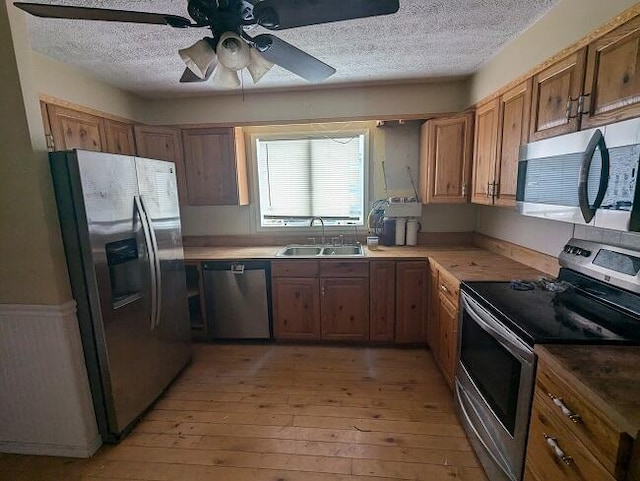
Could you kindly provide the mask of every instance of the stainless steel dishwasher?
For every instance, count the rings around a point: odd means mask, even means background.
[[[209,338],[214,339],[268,339],[272,338],[271,317],[270,262],[253,261],[241,262],[217,261],[203,263],[203,270],[205,297]]]

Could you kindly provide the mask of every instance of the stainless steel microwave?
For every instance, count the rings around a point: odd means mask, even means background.
[[[516,211],[525,215],[625,231],[640,231],[640,186],[637,181],[640,156],[640,118],[638,118],[527,144],[521,146],[518,166]]]

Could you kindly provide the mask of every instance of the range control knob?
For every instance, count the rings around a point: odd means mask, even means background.
[[[572,247],[571,245],[567,244],[566,246],[565,244],[563,251],[566,253],[571,253]]]
[[[590,257],[591,255],[591,251],[585,249],[581,249],[579,253],[581,256],[586,257]]]

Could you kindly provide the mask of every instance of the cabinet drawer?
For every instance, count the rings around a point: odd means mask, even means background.
[[[334,261],[329,260],[320,262],[320,277],[369,277],[369,263],[366,261]]]
[[[535,395],[530,427],[526,461],[528,473],[533,475],[534,479],[560,481],[614,481],[614,479],[588,449],[572,434],[567,430],[564,422],[554,411],[550,410],[543,395],[538,391]]]
[[[601,412],[594,407],[589,401],[579,394],[549,368],[544,361],[539,361],[536,385],[536,391],[546,409],[556,414],[564,429],[582,442],[616,479],[624,480],[625,471],[630,453],[632,441],[626,433],[619,429]]]
[[[449,273],[439,268],[438,281],[438,291],[447,299],[457,308],[459,304],[459,288],[460,284],[459,280],[454,277]]]
[[[271,267],[272,277],[276,278],[279,277],[297,277],[308,278],[317,277],[318,273],[318,261],[314,260],[296,260],[292,261],[286,260],[288,261],[271,261]]]

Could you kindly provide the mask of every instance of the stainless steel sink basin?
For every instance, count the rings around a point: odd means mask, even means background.
[[[350,245],[348,246],[340,246],[324,247],[322,251],[322,256],[363,256],[364,254],[361,245]]]
[[[309,246],[286,246],[277,253],[277,256],[287,256],[310,257],[314,257],[320,255],[323,247]]]
[[[291,245],[283,248],[275,255],[279,257],[333,257],[337,256],[346,257],[362,257],[364,254],[362,247],[358,245],[330,246],[309,246]]]

